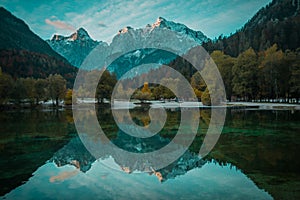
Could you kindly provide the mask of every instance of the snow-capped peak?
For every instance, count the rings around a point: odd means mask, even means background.
[[[161,25],[161,22],[166,21],[164,18],[160,17],[159,16],[155,23],[152,24],[152,26],[153,28],[158,27]]]
[[[124,33],[132,32],[133,35],[137,34],[141,31],[146,35],[153,31],[155,29],[168,29],[175,32],[200,44],[204,42],[208,39],[201,31],[196,31],[189,28],[185,25],[180,23],[176,23],[172,21],[169,21],[162,17],[158,17],[156,21],[151,25],[147,24],[145,28],[137,29],[133,29],[132,27],[128,26],[124,28],[119,30],[117,35],[126,34]]]
[[[66,39],[70,41],[81,40],[91,40],[90,36],[89,35],[85,29],[83,28],[79,28],[77,31],[68,37]]]
[[[56,34],[54,34],[51,40],[52,41],[54,41],[57,40],[55,41],[62,40],[64,39],[64,36]]]
[[[152,29],[159,28],[166,28],[179,33],[182,34],[186,35],[192,39],[200,43],[207,40],[208,38],[200,31],[196,31],[189,28],[185,25],[180,23],[176,23],[172,21],[169,21],[162,17],[158,17],[158,19],[152,25]]]
[[[119,30],[118,33],[119,34],[127,33],[129,30],[134,29],[132,27],[128,26],[127,27],[123,27],[125,28]]]
[[[76,32],[75,34],[77,35],[76,38],[83,40],[87,40],[91,39],[91,38],[87,32],[84,28],[79,28]]]
[[[80,27],[77,31],[68,36],[64,36],[56,34],[53,36],[51,40],[47,40],[48,44],[57,52],[61,55],[65,57],[72,65],[79,67],[88,54],[97,46],[102,43],[105,47],[106,43],[96,41],[91,38],[85,29],[81,28]]]
[[[82,40],[80,41],[85,40],[83,41],[87,40],[91,40],[91,38],[87,32],[84,28],[79,28],[77,31],[69,36],[66,37],[61,35],[55,34],[54,35],[51,40],[52,41],[64,40],[71,41]]]

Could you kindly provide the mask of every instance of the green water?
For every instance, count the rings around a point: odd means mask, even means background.
[[[102,157],[95,159],[85,147],[77,134],[70,110],[54,111],[8,111],[0,113],[0,196],[7,199],[69,199],[73,198],[106,199],[210,199],[300,199],[300,162],[298,158],[300,147],[300,112],[287,110],[242,110],[228,109],[225,125],[221,136],[213,150],[208,156],[201,160],[197,156],[210,120],[210,110],[200,110],[200,122],[197,136],[187,152],[182,156],[181,160],[173,163],[163,169],[148,173],[131,173],[134,168],[126,158],[121,158],[109,152],[103,152]],[[111,110],[106,108],[98,108],[98,119],[105,133],[112,143],[123,149],[134,152],[147,152],[158,149],[169,143],[176,133],[180,120],[180,113],[177,109],[167,110],[168,118],[163,130],[157,135],[150,139],[133,139],[118,129],[111,114]],[[134,121],[141,126],[151,123],[145,109],[132,109],[130,113]],[[122,171],[109,168],[103,162],[115,164],[117,167],[126,166]]]

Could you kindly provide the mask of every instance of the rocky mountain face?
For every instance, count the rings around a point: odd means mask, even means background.
[[[196,41],[200,44],[208,40],[207,36],[206,36],[200,31],[196,31],[189,28],[185,25],[180,23],[176,23],[172,21],[169,21],[163,18],[164,17],[159,17],[156,22],[151,26],[153,27],[166,28],[179,33],[183,35],[185,35],[189,38]]]
[[[13,15],[8,11],[2,7],[0,7],[0,25],[1,29],[0,36],[0,65],[2,70],[15,78],[23,77],[46,78],[48,75],[57,73],[62,75],[68,82],[70,87],[76,76],[77,69],[71,65],[66,59],[57,53],[43,40],[29,29],[28,25],[23,21]]]
[[[238,30],[233,34],[228,37],[223,37],[221,36],[215,41],[210,40],[202,45],[210,52],[214,50],[222,50],[226,54],[233,56],[236,56],[240,53],[251,47],[256,51],[262,51],[270,47],[276,43],[280,49],[284,50],[289,49],[294,50],[300,46],[300,3],[296,0],[274,0],[265,7],[261,9],[239,30]]]
[[[49,45],[58,53],[64,57],[73,65],[79,68],[83,61],[86,57],[96,46],[100,45],[107,46],[107,44],[103,42],[99,42],[92,39],[84,28],[79,28],[77,31],[69,36],[64,36],[55,34],[52,38],[51,40],[46,40]]]
[[[195,41],[200,44],[208,40],[207,36],[206,36],[200,31],[196,31],[189,28],[185,25],[180,23],[172,22],[174,21],[169,21],[162,17],[158,17],[158,18],[152,25],[148,24],[147,24],[145,28],[135,29],[129,26],[119,30],[118,35],[120,34],[124,34],[128,32],[130,32],[133,34],[142,34],[147,35],[147,32],[151,32],[156,29],[167,29],[173,31],[182,36],[191,40]]]
[[[103,57],[111,57],[113,54],[116,59],[107,69],[117,74],[118,79],[125,74],[128,70],[132,69],[136,66],[149,63],[157,63],[156,67],[163,64],[167,64],[176,58],[176,55],[169,52],[149,47],[164,46],[167,42],[169,46],[174,46],[179,54],[183,54],[192,47],[203,43],[209,39],[200,31],[195,31],[182,24],[169,21],[161,17],[159,17],[156,22],[143,28],[135,29],[128,26],[120,30],[114,37],[110,45],[103,42],[98,42],[91,39],[86,31],[82,28],[78,30],[73,34],[67,37],[58,35],[54,35],[52,39],[47,41],[53,49],[66,58],[71,63],[78,67],[82,64],[87,55],[94,49],[93,54],[88,58],[98,58],[100,54]],[[139,70],[140,71],[132,71],[130,76],[147,72]],[[124,55],[118,55],[120,52],[128,52]],[[178,41],[182,41],[180,45],[176,45]],[[134,51],[127,51],[131,49]]]

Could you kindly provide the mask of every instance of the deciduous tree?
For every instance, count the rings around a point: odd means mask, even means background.
[[[66,90],[66,80],[60,75],[56,74],[54,75],[49,75],[49,77],[47,79],[49,84],[48,88],[49,92],[49,96],[50,96],[53,102],[55,100],[57,107],[59,104],[59,100],[64,98]]]

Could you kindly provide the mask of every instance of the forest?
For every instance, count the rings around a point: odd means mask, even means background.
[[[236,58],[226,54],[222,51],[218,50],[213,51],[210,55],[220,71],[224,84],[228,101],[248,101],[271,102],[278,102],[299,103],[300,99],[300,48],[293,51],[289,50],[281,51],[275,43],[274,45],[264,51],[257,52],[251,48],[241,53]],[[168,65],[175,69],[185,76],[186,79],[190,81],[195,93],[200,101],[207,105],[211,104],[206,84],[200,74],[188,62],[184,62],[181,58],[177,58]],[[165,87],[153,84],[147,84],[136,93],[134,97],[148,99],[166,99],[175,98],[175,95]],[[168,77],[167,73],[161,73],[161,77],[155,77],[163,81],[172,82],[172,84],[178,84],[178,80]],[[126,89],[130,87],[132,79],[124,80],[123,88]],[[147,76],[158,75],[150,71],[148,74],[144,74],[140,77]],[[148,95],[142,94],[144,90],[148,93]],[[180,90],[184,88],[177,88]]]
[[[58,107],[61,101],[63,99],[65,105],[72,105],[72,97],[75,103],[78,95],[74,94],[72,88],[67,88],[67,81],[61,75],[57,74],[50,74],[46,79],[40,78],[36,79],[31,77],[23,78],[18,78],[14,79],[11,75],[5,73],[0,69],[0,106],[23,106],[28,105],[31,107],[35,107],[48,100],[52,100],[54,107]],[[110,99],[113,88],[117,81],[116,76],[112,74],[107,71],[104,71],[102,77],[99,82],[96,91],[95,97],[99,103],[103,103],[104,98]],[[81,92],[79,88],[78,97],[86,97],[90,96],[89,91],[82,91]],[[94,71],[89,71],[91,72],[86,72],[86,78],[92,81],[95,76]]]
[[[299,103],[300,99],[300,49],[281,51],[275,44],[264,51],[257,52],[250,48],[235,57],[230,56],[219,50],[213,51],[210,55],[217,66],[223,79],[224,84],[228,101],[248,101],[271,102],[278,102]],[[44,79],[40,78],[36,79],[28,77],[16,79],[0,70],[0,104],[3,105],[9,103],[20,105],[24,101],[33,105],[37,105],[42,100],[52,99],[57,107],[60,100],[65,99],[65,104],[72,104],[72,91],[70,87],[67,88],[66,81],[62,76],[57,74],[51,75]],[[175,69],[185,76],[190,83],[199,101],[206,105],[211,105],[209,93],[207,86],[200,74],[192,67],[190,63],[182,61],[182,59],[178,58],[168,65]],[[175,98],[175,94],[164,86],[141,82],[148,76],[157,76],[154,70],[150,70],[147,74],[142,74],[140,79],[135,79],[135,81],[140,81],[139,85],[144,86],[133,91],[133,99],[147,100],[170,99]],[[117,81],[116,75],[105,70],[97,86],[95,97],[98,103],[103,103],[103,99],[110,99],[115,85]],[[161,81],[171,83],[176,86],[178,90],[183,90],[180,85],[178,80],[168,76],[167,72],[159,74]],[[123,84],[118,92],[121,99],[122,92],[127,91],[132,84],[130,79],[123,80]],[[93,70],[85,73],[86,83],[92,80],[97,81],[97,74]],[[79,87],[78,95],[74,94],[73,98],[83,98],[91,95],[90,90],[84,91]]]

